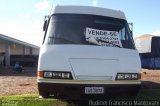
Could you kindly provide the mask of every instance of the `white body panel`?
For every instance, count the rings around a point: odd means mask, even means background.
[[[54,9],[53,13],[56,14],[65,14],[63,13],[72,14],[70,13],[75,14],[87,14],[94,15],[105,16],[117,18],[126,20],[126,18],[123,12],[121,11],[109,9],[96,7],[82,6],[56,6]]]
[[[78,58],[80,59],[73,58],[75,59],[70,59],[70,62],[77,80],[111,80],[112,78],[112,76],[116,76],[117,72],[117,69],[118,71],[120,67],[119,64],[119,60],[117,59],[97,59],[99,58],[95,59],[93,58],[89,59],[85,58],[86,59],[80,58],[82,59]],[[115,66],[117,67],[112,67]]]
[[[49,17],[50,23],[49,21],[49,26],[47,26],[48,20],[45,20],[44,28],[46,32],[45,33],[45,40],[41,48],[39,57],[38,66],[38,77],[37,81],[39,94],[43,97],[49,96],[54,97],[71,99],[81,99],[93,95],[99,98],[109,96],[132,95],[136,95],[138,92],[141,84],[138,73],[140,73],[141,69],[141,65],[139,55],[133,44],[130,32],[127,28],[127,23],[123,12],[107,9],[94,7],[80,6],[56,6],[53,12],[54,16]],[[96,23],[96,18],[102,18],[102,16],[107,20],[99,19],[100,21]],[[75,15],[80,17],[80,20],[73,20],[79,17],[71,17]],[[93,20],[87,24],[87,22],[91,20],[93,16]],[[69,21],[65,20],[66,19],[70,19]],[[59,16],[60,20],[57,20]],[[121,21],[120,23],[115,21]],[[81,17],[81,15],[86,17]],[[55,20],[51,18],[55,18]],[[82,26],[78,26],[82,24]],[[91,27],[96,26],[98,27]],[[45,28],[48,27],[48,29]]]
[[[88,75],[88,80],[105,80],[109,78],[108,80],[115,80],[115,79],[117,72],[134,73],[139,73],[141,69],[140,64],[139,54],[138,54],[137,50],[123,49],[124,48],[108,47],[98,46],[82,45],[44,45],[41,49],[39,61],[38,70],[57,71],[71,71],[73,76],[73,78],[77,80],[79,78],[82,80],[83,77],[85,81],[86,80]]]
[[[98,46],[90,45],[86,45],[58,44],[48,45],[46,41],[42,46],[40,51],[38,67],[38,70],[43,71],[66,71],[71,72],[72,75],[74,80],[115,80],[116,74],[119,73],[140,73],[141,67],[141,65],[139,55],[137,50],[131,49],[122,48],[114,47]],[[120,11],[118,11],[107,9],[94,7],[80,6],[56,6],[54,10],[53,14],[64,14],[64,13],[68,14],[72,13],[73,14],[87,14],[103,16],[112,17],[126,20],[124,13]],[[37,81],[41,82],[41,79]]]

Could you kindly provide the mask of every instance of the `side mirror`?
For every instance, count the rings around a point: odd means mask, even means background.
[[[133,32],[134,31],[130,30],[131,35],[133,36]]]
[[[46,21],[48,20],[44,21],[43,30],[44,32],[46,30],[48,21]]]
[[[130,31],[130,32],[132,35],[133,37],[133,23],[128,23]]]
[[[48,15],[44,17],[44,21],[43,30],[44,32],[47,28],[49,19],[49,16]]]

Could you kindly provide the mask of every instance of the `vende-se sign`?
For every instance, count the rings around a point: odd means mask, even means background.
[[[86,30],[85,37],[86,35],[86,40],[89,38],[93,38],[98,41],[98,40],[106,41],[104,42],[98,42],[99,44],[99,45],[103,46],[116,47],[116,45],[120,47],[122,47],[121,41],[119,35],[117,31],[111,31],[105,30],[101,30],[90,28],[87,27]]]

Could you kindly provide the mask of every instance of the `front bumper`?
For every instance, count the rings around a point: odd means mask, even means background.
[[[54,95],[54,97],[68,99],[72,99],[87,98],[94,97],[94,96],[99,98],[100,97],[107,97],[120,96],[124,95],[122,96],[136,95],[138,92],[140,88],[141,84],[141,82],[126,82],[121,81],[103,82],[100,83],[100,81],[98,82],[93,81],[89,82],[83,81],[84,82],[79,81],[75,82],[65,81],[51,81],[47,82],[43,81],[38,81],[38,86],[39,94],[42,95],[47,95],[49,96]],[[85,94],[85,87],[104,87],[104,93],[102,94]]]

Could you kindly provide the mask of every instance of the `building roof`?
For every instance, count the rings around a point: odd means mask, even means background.
[[[142,35],[138,37],[134,38],[135,43],[136,47],[140,54],[141,53],[151,53],[151,51],[153,47],[152,45],[155,44],[154,46],[156,46],[153,48],[158,48],[156,47],[160,48],[158,47],[160,44],[159,43],[160,39],[159,41],[160,37],[160,36],[157,36],[149,34],[146,34]]]
[[[144,35],[139,35],[141,36],[134,38],[137,39],[144,39],[149,38],[154,36],[155,35],[147,34],[142,34]]]
[[[39,46],[34,45],[20,40],[14,38],[1,34],[0,35],[0,39],[4,40],[15,43],[22,45],[28,46],[34,48],[39,48]]]
[[[118,10],[114,10],[110,9],[97,7],[85,6],[55,6],[53,10],[53,14],[65,14],[63,13],[68,14],[66,13],[71,14],[84,14],[95,15],[106,16],[116,18],[122,19],[126,20],[126,18],[123,12]]]

